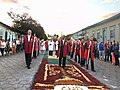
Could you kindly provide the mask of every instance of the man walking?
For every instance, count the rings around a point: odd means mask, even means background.
[[[66,64],[66,60],[67,50],[67,41],[65,40],[65,36],[61,36],[63,37],[60,39],[58,46],[59,44],[59,52],[58,50],[59,54],[59,66],[61,66],[61,62],[63,58],[63,62],[62,67],[64,68]]]
[[[28,30],[27,35],[24,36],[24,47],[25,57],[27,68],[30,69],[31,59],[32,61],[31,55],[33,51],[32,50],[33,48],[34,36],[32,36],[32,31],[30,30]]]

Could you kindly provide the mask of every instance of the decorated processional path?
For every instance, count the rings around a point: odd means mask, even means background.
[[[44,52],[44,58],[43,56],[42,62],[38,70],[38,71],[35,76],[34,79],[32,86],[32,90],[109,90],[109,88],[100,82],[95,78],[88,73],[84,70],[77,64],[71,59],[70,60],[67,56],[67,60],[66,64],[67,63],[65,68],[63,68],[59,66],[58,65],[58,58],[56,58],[53,56],[48,56],[48,52]]]

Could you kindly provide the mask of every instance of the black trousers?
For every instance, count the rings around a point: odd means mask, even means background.
[[[25,54],[25,58],[27,67],[30,67],[31,61],[32,57],[31,59],[31,54]]]
[[[85,59],[83,58],[81,58],[81,64],[80,62],[81,66],[83,66],[85,65]]]
[[[1,51],[3,57],[4,55],[4,48],[1,48]]]
[[[91,60],[91,69],[93,72],[94,68],[94,60]]]
[[[56,56],[58,54],[58,50],[56,50]]]
[[[108,61],[110,56],[110,61],[112,64],[112,57],[111,53],[113,52],[109,52],[108,55]]]
[[[72,51],[70,56],[72,57],[70,58],[73,58],[74,52],[74,50]]]
[[[61,66],[61,62],[63,59],[62,65],[63,69],[66,65],[66,57],[60,57],[59,60],[59,66]]]
[[[49,51],[49,55],[52,56],[53,55],[53,51]]]
[[[115,57],[115,65],[119,65],[119,55],[114,55]]]
[[[36,55],[36,50],[34,50],[33,55],[34,58],[38,57]]]
[[[78,63],[81,63],[80,58],[80,54],[76,55],[75,56],[75,62],[77,62],[77,55],[78,57]]]

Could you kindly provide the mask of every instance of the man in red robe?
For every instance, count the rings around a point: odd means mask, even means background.
[[[63,37],[59,40],[59,45],[58,43],[59,47],[59,52],[58,50],[59,56],[59,66],[61,66],[61,61],[63,60],[62,68],[63,67],[64,68],[66,64],[66,60],[67,50],[67,42],[65,38],[65,36],[61,36]]]
[[[89,41],[86,42],[85,47],[85,52],[84,56],[85,54],[85,58],[87,61],[87,65],[86,66],[88,70],[89,60],[90,58],[91,63],[91,69],[94,73],[95,72],[94,67],[94,56],[95,44],[93,40],[93,37],[91,36]]]
[[[80,43],[80,52],[81,64],[80,62],[81,66],[84,66],[85,65],[85,61],[84,56],[85,50],[84,43],[84,39],[82,39]]]
[[[71,55],[70,53],[71,60],[73,58],[75,49],[75,41],[70,42],[72,43],[71,46],[72,44],[71,49]]]
[[[24,47],[25,57],[27,68],[30,69],[30,66],[32,58],[31,55],[33,51],[33,46],[34,40],[34,36],[32,36],[32,31],[30,30],[28,30],[27,35],[24,36]]]
[[[80,41],[78,39],[77,42],[75,44],[75,62],[77,62],[77,55],[78,57],[78,63],[82,63],[80,61]]]

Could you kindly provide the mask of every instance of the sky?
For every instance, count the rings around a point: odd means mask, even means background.
[[[22,14],[23,13],[28,13],[34,19],[38,21],[44,29],[47,35],[48,34],[52,35],[57,34],[61,34],[61,33],[65,35],[69,34],[74,33],[86,27],[96,23],[120,12],[120,0],[0,0],[0,21],[10,26],[12,25],[12,21],[10,17],[7,14],[7,12],[12,11],[16,13]]]

